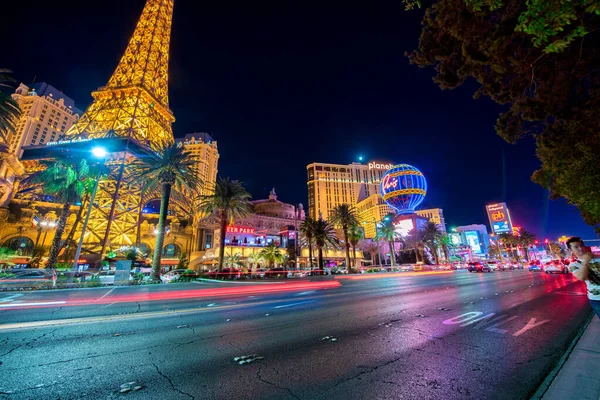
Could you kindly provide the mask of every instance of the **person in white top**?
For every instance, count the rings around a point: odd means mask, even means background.
[[[578,279],[585,282],[587,286],[587,290],[588,298],[595,313],[600,317],[600,257],[596,257],[584,243],[580,237],[572,237],[565,242],[568,248],[577,259],[572,262],[569,267],[574,276]]]

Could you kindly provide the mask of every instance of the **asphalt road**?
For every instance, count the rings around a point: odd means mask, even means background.
[[[474,275],[464,271],[436,275],[408,274],[347,277],[340,279],[304,280],[270,284],[202,283],[27,293],[0,292],[0,398],[13,399],[468,399],[528,399],[558,360],[590,313],[584,287],[570,275],[550,275],[519,270]],[[121,384],[133,381],[142,389],[119,394]],[[240,366],[233,358],[253,354],[259,359]]]

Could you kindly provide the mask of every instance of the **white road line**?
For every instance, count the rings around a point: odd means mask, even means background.
[[[101,300],[107,296],[113,291],[114,291],[116,287],[114,287],[111,289],[105,294],[101,297],[94,301],[98,301]]]
[[[308,303],[311,301],[304,301],[302,302],[301,302],[289,304],[277,306],[273,307],[276,309],[290,307],[297,305]]]
[[[60,304],[64,304],[67,302],[65,301],[56,301],[54,302],[44,302],[24,303],[3,304],[0,304],[0,307],[19,307],[34,306],[55,305]]]
[[[4,298],[0,299],[0,303],[6,302],[13,301],[14,298],[22,297],[23,295],[24,294],[16,293],[18,294],[13,294]]]

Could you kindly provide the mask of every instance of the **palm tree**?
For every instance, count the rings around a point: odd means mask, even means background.
[[[450,262],[450,251],[454,246],[454,245],[450,236],[444,233],[445,234],[440,235],[438,242],[442,249],[446,262]]]
[[[271,243],[263,248],[260,253],[260,257],[265,260],[269,264],[269,268],[273,268],[276,263],[280,264],[284,262],[284,256],[283,254],[277,245]]]
[[[353,251],[353,266],[356,266],[356,247],[360,240],[364,238],[364,232],[362,227],[358,224],[354,224],[350,226],[348,233],[348,237],[349,243],[352,247]]]
[[[225,244],[226,229],[228,225],[238,218],[243,218],[251,213],[252,206],[249,200],[251,196],[239,181],[233,180],[229,178],[221,178],[216,182],[214,193],[210,195],[205,195],[200,197],[200,211],[209,214],[216,213],[219,219],[220,225],[220,237],[219,260],[218,271],[222,272],[223,267]]]
[[[396,239],[400,238],[400,235],[396,232],[396,228],[391,218],[386,217],[378,226],[375,238],[377,240],[384,240],[389,243],[390,257],[391,267],[395,267],[396,263],[395,246],[394,244]]]
[[[342,229],[344,238],[344,243],[346,255],[346,266],[349,272],[351,268],[350,263],[350,254],[349,237],[348,233],[350,226],[358,224],[358,220],[354,208],[348,204],[340,204],[333,209],[329,218],[330,222],[334,225]]]
[[[259,252],[254,252],[250,254],[249,254],[247,258],[247,262],[249,265],[251,270],[251,274],[255,274],[255,266],[258,266],[259,264],[262,260],[262,258]]]
[[[309,252],[309,269],[312,269],[313,251],[314,228],[316,221],[311,217],[307,216],[302,222],[299,227],[300,232],[302,233],[307,243]]]
[[[151,279],[156,281],[160,280],[162,253],[165,235],[165,223],[167,219],[170,197],[173,190],[195,197],[201,188],[202,182],[194,170],[194,165],[197,161],[192,158],[190,152],[185,151],[184,147],[177,144],[169,144],[150,156],[140,158],[138,162],[132,165],[132,181],[144,182],[143,192],[160,189],[161,201],[155,246],[152,263]]]
[[[371,260],[371,265],[375,265],[376,255],[378,252],[380,248],[380,244],[378,241],[372,240],[361,240],[360,243],[360,249],[370,254]]]
[[[235,253],[237,254],[229,254],[225,256],[225,261],[224,261],[227,266],[231,268],[241,267],[244,265],[241,259],[241,254],[239,253]]]
[[[413,250],[415,254],[416,262],[425,262],[424,253],[424,238],[423,231],[419,229],[413,229],[408,233],[407,240],[407,244],[409,248]]]
[[[4,135],[5,132],[14,134],[16,131],[15,126],[21,113],[18,103],[8,94],[0,91],[0,137],[5,143],[7,139]],[[7,69],[0,69],[0,87],[11,87],[11,84],[17,82],[9,75],[11,71]]]
[[[506,246],[507,250],[507,254],[509,255],[509,260],[511,253],[513,258],[514,258],[516,262],[519,262],[519,258],[517,253],[515,253],[513,249],[518,243],[518,238],[512,234],[510,233],[503,233],[498,236],[498,237],[501,242]]]
[[[429,221],[423,228],[423,242],[430,248],[434,255],[435,263],[436,265],[439,264],[439,258],[437,252],[437,245],[442,235],[438,225],[436,223]]]
[[[318,260],[319,270],[322,275],[324,273],[323,264],[323,248],[328,247],[338,248],[339,244],[339,240],[337,238],[334,227],[329,222],[320,218],[315,221],[314,227],[313,236],[318,252]]]
[[[529,246],[533,245],[536,239],[536,236],[532,233],[524,229],[521,229],[518,238],[519,244],[524,248],[525,252],[526,261],[529,261],[529,255],[528,250]]]
[[[95,174],[91,173],[89,166],[85,159],[78,164],[72,164],[65,160],[58,160],[52,163],[45,163],[47,168],[34,174],[28,179],[31,183],[40,185],[42,192],[54,197],[55,201],[63,204],[62,211],[58,221],[54,237],[51,246],[47,266],[48,269],[54,269],[56,264],[58,255],[61,248],[61,241],[65,228],[71,205],[81,201],[85,193],[91,191],[93,185],[90,184],[90,179],[95,179]]]

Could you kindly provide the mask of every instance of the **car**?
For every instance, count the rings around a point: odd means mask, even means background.
[[[496,261],[487,261],[487,265],[491,272],[492,271],[506,270],[506,267],[502,264]]]
[[[481,262],[469,262],[468,264],[468,268],[469,272],[491,272],[491,270],[488,264],[487,263],[485,264]]]
[[[569,271],[568,267],[563,264],[560,260],[554,260],[546,263],[545,263],[544,267],[544,271],[546,274],[557,273],[561,273],[565,274],[569,273]]]
[[[97,275],[98,278],[101,284],[106,285],[114,285],[115,279],[115,275],[116,271],[114,270],[106,270],[104,271],[100,271]]]
[[[543,269],[541,265],[534,264],[530,264],[529,267],[529,271],[532,272],[541,272]]]
[[[5,271],[7,277],[1,279],[2,285],[9,284],[15,284],[28,286],[33,285],[42,284],[48,280],[49,276],[45,270],[41,269],[14,269]]]
[[[401,271],[413,271],[415,268],[413,264],[401,264],[399,268],[400,268]]]

